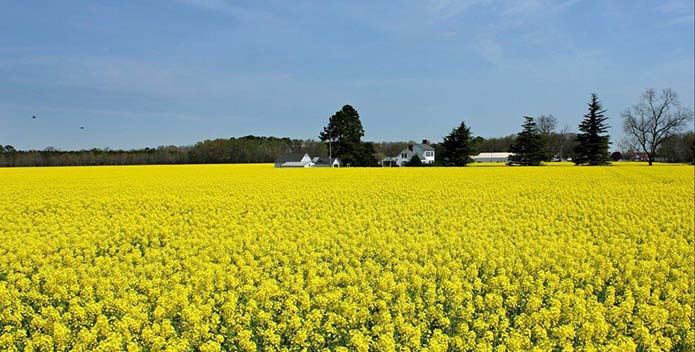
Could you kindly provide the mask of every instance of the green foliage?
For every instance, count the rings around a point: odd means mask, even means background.
[[[601,165],[605,165],[609,163],[608,147],[610,142],[607,132],[608,126],[606,124],[607,117],[605,115],[606,110],[603,109],[596,93],[591,94],[591,100],[588,105],[589,109],[588,113],[584,115],[584,119],[579,126],[579,132],[576,139],[578,144],[575,148],[575,156],[574,160],[575,164]]]
[[[445,165],[450,166],[465,166],[473,160],[469,157],[474,153],[473,146],[473,140],[471,134],[470,128],[466,126],[465,122],[462,122],[458,127],[453,129],[450,134],[445,137],[442,144],[443,150],[442,156]]]
[[[190,163],[256,163],[271,162],[281,155],[290,152],[308,152],[313,155],[318,154],[326,154],[321,143],[284,138],[270,137],[246,136],[245,137],[224,139],[207,140],[196,144],[188,151]]]
[[[422,167],[423,165],[422,161],[421,160],[417,154],[416,154],[408,161],[410,162],[406,163],[406,166],[411,167]]]
[[[539,166],[545,157],[545,153],[542,139],[535,122],[533,118],[525,115],[525,120],[522,131],[518,133],[514,143],[510,148],[513,155],[509,157],[510,163],[514,165],[531,166]]]
[[[668,162],[674,162],[678,163],[687,162],[692,163],[695,157],[695,133],[691,131],[684,133],[678,133],[666,138],[660,146],[657,152],[657,155],[663,157]]]
[[[509,152],[515,140],[516,135],[508,135],[510,136],[485,138],[477,137],[474,142],[474,148],[476,153],[485,152]]]
[[[164,146],[131,150],[92,149],[77,151],[60,151],[53,148],[47,148],[41,151],[32,150],[24,151],[18,151],[10,146],[3,147],[5,153],[0,153],[0,166],[69,166],[92,165],[127,165],[150,164],[187,164],[230,163],[271,163],[280,155],[291,152],[306,152],[312,155],[327,155],[325,144],[314,140],[301,140],[285,138],[252,136],[246,136],[237,138],[224,138],[201,141],[192,146]]]
[[[378,165],[378,161],[375,157],[375,148],[373,142],[361,142],[358,147],[355,155],[356,157],[355,162],[352,166],[358,166],[369,167]]]
[[[320,140],[324,142],[332,142],[331,146],[334,156],[341,158],[346,165],[359,166],[372,166],[376,164],[376,160],[374,156],[374,145],[371,143],[364,143],[361,139],[364,135],[364,130],[360,120],[359,114],[356,109],[349,105],[344,105],[340,110],[330,117],[328,124],[319,135]]]

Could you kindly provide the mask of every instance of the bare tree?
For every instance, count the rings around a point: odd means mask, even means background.
[[[559,136],[556,132],[557,120],[552,114],[547,115],[540,115],[537,119],[537,127],[544,145],[544,161],[552,161],[560,152],[560,145]]]
[[[624,121],[624,129],[627,138],[631,139],[634,144],[639,146],[648,157],[649,166],[653,163],[657,149],[667,138],[681,130],[686,123],[692,119],[693,114],[692,110],[682,107],[675,92],[670,89],[664,89],[658,97],[654,89],[647,89],[642,95],[640,103],[629,108],[622,114]]]
[[[558,153],[557,146],[558,145],[557,136],[555,130],[557,123],[557,119],[551,114],[547,115],[540,115],[537,119],[537,128],[543,144],[543,149],[544,161],[552,161]]]
[[[557,119],[551,114],[547,115],[542,115],[538,117],[537,122],[538,129],[541,135],[548,136],[555,132],[557,124]]]

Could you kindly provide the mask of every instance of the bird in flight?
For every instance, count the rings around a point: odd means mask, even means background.
[[[36,116],[34,115],[33,114],[32,119],[36,119]]]
[[[84,126],[80,126],[80,129],[83,130],[86,128]]]

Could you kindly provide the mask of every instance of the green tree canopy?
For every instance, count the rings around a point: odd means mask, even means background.
[[[372,143],[364,143],[361,139],[364,135],[364,130],[360,120],[359,113],[351,105],[346,105],[330,117],[328,124],[319,135],[320,140],[324,142],[331,142],[332,156],[341,158],[344,164],[356,166],[371,166],[377,163],[374,157],[374,147]]]
[[[450,134],[445,137],[442,143],[443,151],[443,160],[445,165],[454,166],[464,166],[473,161],[470,156],[474,153],[473,139],[472,138],[470,128],[463,122],[462,122],[458,127],[453,129]]]
[[[526,166],[538,166],[545,157],[545,152],[543,149],[543,141],[533,117],[525,116],[525,121],[522,127],[522,131],[518,133],[516,138],[510,149],[513,154],[509,159],[511,164]]]
[[[588,113],[584,115],[584,119],[579,126],[579,132],[576,138],[577,144],[575,148],[574,164],[604,165],[609,163],[608,147],[609,145],[609,135],[606,133],[609,126],[605,125],[608,118],[605,115],[606,110],[603,109],[596,93],[592,93],[590,102],[588,103],[589,109]]]
[[[416,154],[412,156],[412,157],[408,162],[406,165],[406,166],[413,167],[419,167],[423,166],[423,164],[421,160],[417,154]]]

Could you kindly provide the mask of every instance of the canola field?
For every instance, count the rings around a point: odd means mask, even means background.
[[[275,169],[270,165],[170,166],[0,169],[0,351],[601,351],[695,351],[694,168],[690,166],[491,168]]]

